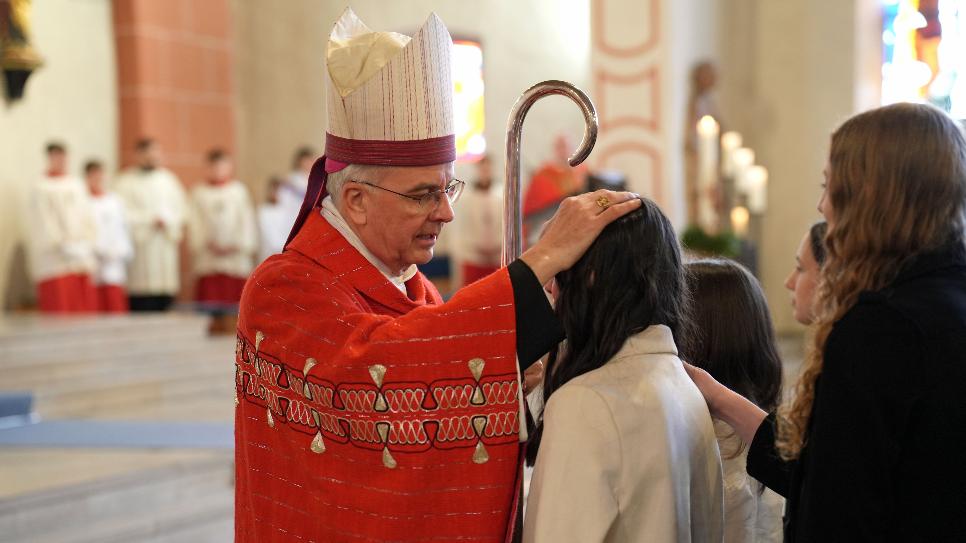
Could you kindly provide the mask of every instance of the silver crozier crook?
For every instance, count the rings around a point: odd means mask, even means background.
[[[596,109],[587,95],[569,83],[557,80],[552,80],[539,83],[526,90],[515,104],[508,119],[506,149],[506,179],[504,209],[504,239],[502,265],[506,266],[521,255],[523,243],[522,236],[522,211],[520,157],[523,122],[530,108],[537,100],[550,95],[560,95],[568,97],[580,107],[585,119],[585,128],[582,141],[568,161],[571,166],[577,166],[587,158],[595,144],[598,130],[598,119]]]

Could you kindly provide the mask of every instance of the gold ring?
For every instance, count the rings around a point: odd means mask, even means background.
[[[606,210],[611,204],[611,203],[607,197],[604,196],[600,196],[596,201],[596,203],[601,209]]]

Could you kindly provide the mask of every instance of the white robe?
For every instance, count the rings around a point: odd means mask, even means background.
[[[742,442],[731,427],[722,421],[715,421],[715,429],[722,457],[724,476],[725,543],[781,543],[783,539],[783,525],[782,518],[785,499],[766,487],[763,492],[759,492],[763,487],[757,480],[747,474],[746,467],[748,447],[742,446]]]
[[[186,200],[184,188],[174,174],[161,167],[147,172],[135,167],[121,174],[115,190],[125,204],[125,210],[135,250],[130,267],[128,291],[133,295],[175,295],[180,287],[179,245],[183,237],[186,212]],[[164,222],[163,228],[157,228],[155,224],[159,220]]]
[[[33,189],[30,200],[28,223],[28,246],[31,276],[37,282],[77,273],[93,273],[96,264],[94,250],[96,235],[96,225],[88,191],[83,182],[74,177],[66,176],[55,178],[45,176]]]
[[[698,543],[721,542],[723,533],[722,470],[712,421],[703,397],[683,369],[670,330],[664,326],[652,326],[630,338],[616,356],[604,366],[570,381],[552,395],[544,411],[544,433],[530,488],[524,530],[524,542],[599,542]]]
[[[195,275],[200,276],[221,273],[236,277],[247,278],[253,268],[253,260],[257,245],[257,234],[254,212],[247,188],[240,181],[231,181],[223,185],[199,184],[192,190],[189,220],[189,238],[192,255],[192,268]],[[233,247],[238,250],[228,255],[217,255],[208,248],[209,243],[224,247]]]
[[[282,252],[289,233],[294,225],[294,217],[289,217],[286,208],[278,204],[266,204],[259,206],[257,213],[259,232],[259,249],[258,260],[262,261],[272,255]]]
[[[127,281],[127,264],[133,256],[133,247],[126,222],[123,204],[119,197],[111,193],[105,193],[100,195],[92,196],[91,200],[97,227],[97,235],[95,249],[97,257],[97,268],[93,278],[96,285],[113,285],[124,286]]]
[[[307,189],[308,181],[308,177],[300,171],[292,171],[285,179],[278,191],[278,205],[284,210],[284,214],[289,217],[290,222],[289,227],[293,225],[301,208]]]
[[[459,243],[456,248],[457,256],[461,261],[481,266],[499,266],[503,239],[503,197],[502,190],[492,186],[486,193],[469,186],[465,190],[457,205],[456,228],[459,234]]]

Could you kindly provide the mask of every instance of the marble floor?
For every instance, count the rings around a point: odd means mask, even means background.
[[[146,317],[72,318],[8,317],[0,321],[0,391],[30,391],[39,420],[207,421],[233,423],[233,338],[209,338],[206,334],[207,319],[193,315],[172,314]],[[212,542],[232,541],[232,453],[228,450],[153,448],[84,448],[0,446],[0,541],[67,542],[142,541],[156,543],[171,541]]]
[[[41,420],[205,421],[231,424],[233,416],[233,337],[210,338],[205,334],[206,320],[196,315],[171,314],[155,316],[129,316],[112,318],[56,319],[33,317],[7,317],[0,319],[0,392],[27,391],[33,394],[35,409]],[[219,543],[232,541],[232,457],[231,450],[154,448],[85,448],[0,446],[0,542],[168,542]],[[803,345],[799,336],[781,337],[780,346],[786,365],[786,383],[798,373]]]

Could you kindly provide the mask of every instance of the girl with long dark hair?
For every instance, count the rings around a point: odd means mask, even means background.
[[[721,467],[710,414],[700,393],[688,377],[678,357],[677,341],[686,336],[688,295],[678,242],[670,223],[654,202],[644,199],[641,208],[610,224],[575,266],[557,275],[554,290],[556,311],[568,338],[547,363],[543,392],[545,407],[538,419],[536,433],[528,447],[535,468],[528,501],[523,540],[530,542],[594,541],[705,542],[722,539],[722,492]]]
[[[769,309],[759,283],[744,267],[730,260],[705,259],[686,264],[688,284],[693,298],[691,334],[681,353],[683,359],[709,372],[716,380],[765,410],[774,410],[780,404],[782,381],[782,365],[778,352]],[[783,499],[746,473],[747,445],[726,422],[715,420],[715,431],[722,459],[724,475],[724,498],[725,542],[732,543],[781,541]]]
[[[905,103],[882,107],[853,116],[833,133],[820,209],[828,224],[825,238],[826,260],[821,272],[815,318],[816,331],[791,403],[776,418],[715,381],[706,371],[688,368],[716,415],[729,423],[750,446],[747,472],[787,497],[784,539],[797,542],[830,541],[966,541],[966,525],[960,519],[966,509],[966,466],[962,458],[966,443],[966,260],[966,137],[954,119],[932,106]]]

